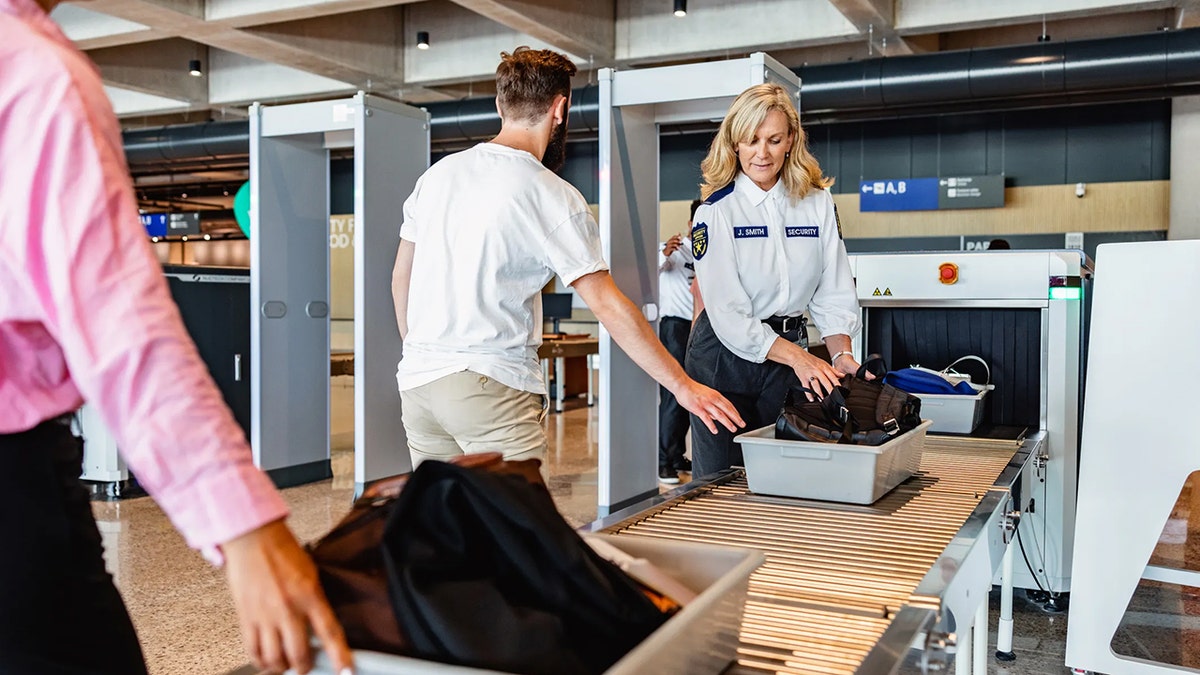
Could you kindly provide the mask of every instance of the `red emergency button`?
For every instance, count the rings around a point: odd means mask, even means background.
[[[955,284],[958,280],[958,266],[953,263],[944,263],[939,266],[939,281],[944,284]]]

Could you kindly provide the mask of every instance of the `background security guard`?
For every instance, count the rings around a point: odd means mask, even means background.
[[[659,267],[659,304],[660,308],[659,335],[663,345],[680,366],[684,366],[687,342],[689,338],[693,320],[693,305],[694,259],[689,235],[686,239],[679,233],[669,238],[662,248]],[[678,402],[668,389],[660,386],[659,420],[658,479],[665,484],[679,483],[678,471],[692,472],[691,461],[685,457],[687,433],[690,415]],[[695,212],[702,200],[693,200],[687,225],[690,232]]]
[[[735,405],[750,429],[774,423],[788,388],[802,382],[818,393],[830,391],[841,375],[855,372],[859,365],[851,352],[851,337],[859,330],[859,307],[832,197],[826,189],[834,181],[823,176],[815,158],[808,151],[796,110],[786,91],[776,84],[761,84],[745,91],[734,101],[702,164],[704,202],[695,213],[692,240],[697,277],[705,308],[694,327],[687,351],[686,370],[691,377],[720,391]],[[742,454],[731,433],[705,434],[692,418],[694,475],[701,476],[742,463]],[[832,365],[808,353],[802,314],[807,307],[832,356]]]

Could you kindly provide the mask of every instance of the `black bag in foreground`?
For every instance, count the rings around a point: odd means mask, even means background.
[[[649,600],[636,583],[614,565],[599,557],[559,515],[548,492],[518,477],[475,471],[440,462],[425,462],[414,472],[396,501],[385,528],[382,545],[393,611],[415,657],[516,673],[559,675],[600,673],[612,665],[669,618]]]
[[[823,397],[807,387],[795,386],[789,390],[776,423],[776,439],[878,446],[900,434],[911,430],[920,424],[920,399],[883,382],[887,369],[880,357],[873,355],[867,359],[854,376],[845,376],[834,390]],[[874,380],[864,379],[868,371],[875,376]],[[815,400],[809,402],[807,394],[811,394]]]

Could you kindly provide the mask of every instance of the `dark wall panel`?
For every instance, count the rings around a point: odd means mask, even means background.
[[[854,192],[862,179],[1005,174],[1008,187],[1020,186],[1142,180],[1164,180],[1169,178],[1170,101],[1152,101],[1131,103],[959,115],[823,125],[810,128],[811,148],[827,173],[839,179],[834,191],[840,193]]]
[[[700,190],[699,186],[702,180],[700,165],[707,153],[714,134],[701,133],[699,134],[668,134],[660,137],[660,200],[665,201],[691,200],[699,197]]]
[[[869,127],[863,130],[862,139],[863,149],[868,151],[863,152],[861,173],[864,178],[912,178],[912,137],[907,133],[897,133],[898,129],[893,125],[889,127]],[[858,186],[858,179],[854,179],[848,190],[846,185],[842,185],[843,191],[855,191]]]

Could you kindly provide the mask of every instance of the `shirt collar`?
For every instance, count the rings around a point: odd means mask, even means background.
[[[752,205],[756,207],[760,205],[769,198],[776,199],[782,198],[784,189],[782,179],[778,180],[770,190],[764,191],[759,187],[743,172],[739,171],[735,183],[735,191],[743,195]]]

